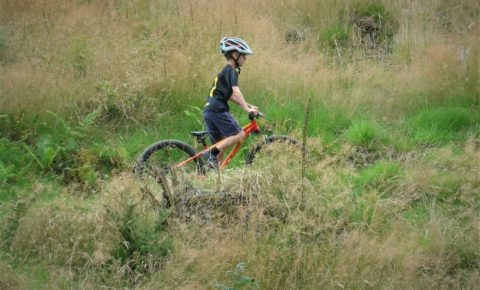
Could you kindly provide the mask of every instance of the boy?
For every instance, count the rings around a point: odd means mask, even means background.
[[[218,162],[222,160],[224,149],[240,142],[245,138],[245,134],[236,119],[230,114],[229,109],[228,101],[231,101],[238,105],[247,113],[256,115],[258,112],[258,107],[248,104],[245,100],[238,86],[238,76],[240,73],[240,67],[245,63],[247,55],[253,55],[253,52],[245,41],[239,38],[231,37],[224,37],[220,42],[220,52],[227,58],[227,64],[215,79],[206,104],[204,108],[204,119],[212,144],[224,140],[220,145],[212,148],[203,155],[213,167],[218,167]]]

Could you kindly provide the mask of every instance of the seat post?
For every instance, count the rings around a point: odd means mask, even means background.
[[[198,142],[202,144],[204,148],[207,148],[208,146],[206,143],[206,136],[197,136],[197,142]]]
[[[206,139],[208,135],[209,135],[207,131],[195,131],[190,133],[197,138],[197,142],[202,144],[204,148],[207,148],[208,146],[206,142]]]

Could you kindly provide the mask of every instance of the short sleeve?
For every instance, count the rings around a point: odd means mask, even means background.
[[[231,87],[238,86],[238,74],[234,69],[230,69],[228,72],[227,78],[229,82]]]

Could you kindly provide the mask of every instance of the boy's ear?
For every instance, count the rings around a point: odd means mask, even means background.
[[[236,51],[235,50],[232,54],[232,56],[235,58],[233,59],[237,59],[239,57],[240,53]]]

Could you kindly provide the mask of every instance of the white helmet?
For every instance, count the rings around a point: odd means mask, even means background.
[[[224,37],[220,42],[220,51],[223,55],[231,51],[236,51],[242,54],[247,55],[253,55],[254,53],[250,48],[246,42],[240,38],[232,37]]]

